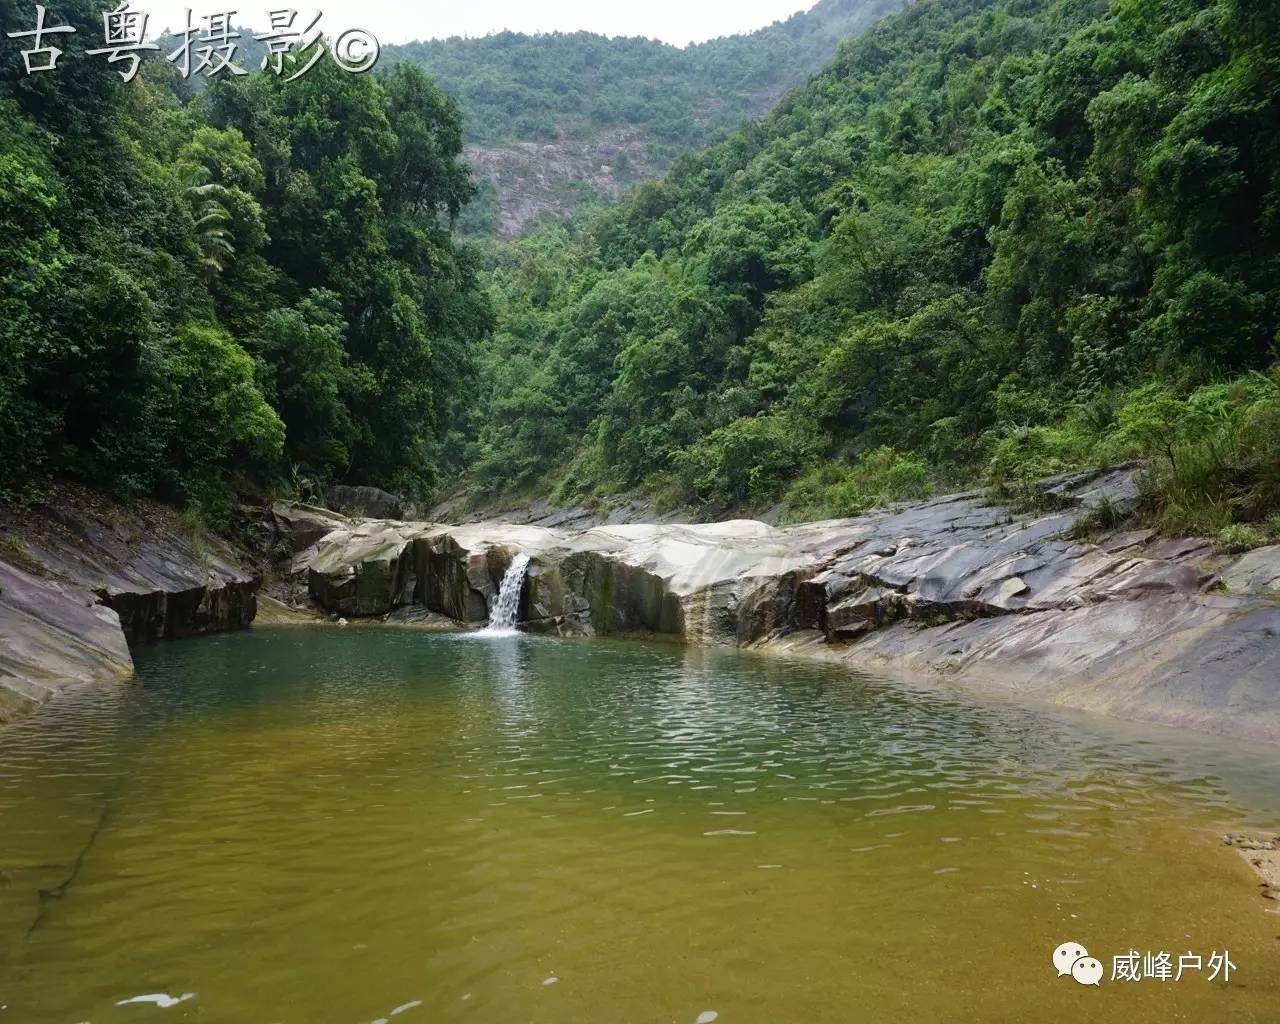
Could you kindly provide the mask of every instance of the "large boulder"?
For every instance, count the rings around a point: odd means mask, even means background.
[[[271,521],[275,533],[282,541],[286,550],[295,555],[303,552],[312,547],[330,533],[350,526],[352,522],[347,517],[319,507],[296,503],[278,502],[271,507]]]
[[[384,519],[400,519],[405,515],[406,507],[405,500],[401,497],[374,487],[361,486],[336,485],[330,491],[329,500],[332,507],[347,514]]]
[[[332,533],[312,548],[307,565],[310,596],[327,611],[347,617],[380,616],[412,601],[418,585],[409,545],[419,528],[395,522],[372,521]]]

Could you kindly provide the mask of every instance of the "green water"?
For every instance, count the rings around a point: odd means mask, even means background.
[[[0,737],[0,1022],[365,1022],[636,1022],[794,1024],[865,1021],[1280,1021],[1280,924],[1242,860],[1216,839],[1223,827],[1280,819],[1280,769],[1273,751],[1141,729],[748,655],[642,644],[467,638],[405,630],[266,630],[140,651],[138,686],[65,697]],[[1110,982],[1111,957],[1130,949],[1229,953],[1237,968],[1228,987],[1191,973],[1178,982]],[[1082,941],[1109,969],[1100,989],[1055,976],[1049,954],[1064,940]],[[144,994],[194,995],[170,1008],[121,1001]]]

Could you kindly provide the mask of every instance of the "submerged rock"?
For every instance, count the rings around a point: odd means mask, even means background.
[[[1016,515],[976,494],[962,494],[835,521],[779,529],[753,520],[710,524],[617,524],[587,528],[477,524],[460,527],[393,522],[367,523],[328,535],[308,563],[313,597],[332,613],[380,615],[412,603],[467,624],[484,621],[504,570],[518,551],[531,558],[520,618],[525,628],[557,634],[664,634],[698,643],[752,646],[837,659],[861,668],[927,671],[1008,687],[1065,705],[1129,718],[1280,741],[1280,602],[1275,598],[1275,549],[1264,549],[1224,567],[1212,563],[1215,547],[1206,541],[1166,542],[1139,530],[1089,543],[1071,537],[1077,519],[1105,501],[1122,510],[1136,498],[1133,467],[1057,478],[1044,484],[1055,512]]]

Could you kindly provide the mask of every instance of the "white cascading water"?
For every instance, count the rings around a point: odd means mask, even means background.
[[[482,632],[487,635],[510,635],[515,633],[519,614],[519,606],[525,578],[530,561],[528,554],[521,553],[516,555],[503,577],[498,594],[490,610],[488,627]]]

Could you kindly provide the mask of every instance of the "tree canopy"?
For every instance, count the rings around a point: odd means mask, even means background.
[[[846,45],[827,68],[768,115],[706,151],[680,159],[667,177],[568,233],[557,228],[491,253],[488,274],[499,317],[485,356],[485,397],[473,414],[468,480],[487,491],[536,487],[577,498],[635,488],[720,508],[736,504],[761,508],[785,496],[811,514],[856,511],[872,500],[918,492],[921,469],[939,485],[1046,472],[1147,450],[1123,423],[1152,380],[1174,401],[1275,362],[1280,313],[1280,52],[1254,5],[1226,0],[921,0]],[[1227,495],[1207,526],[1228,521],[1242,503]],[[1233,415],[1244,423],[1259,396],[1245,387]],[[873,469],[910,486],[875,486]]]
[[[180,501],[224,502],[231,481],[256,486],[347,480],[422,493],[436,480],[439,457],[467,394],[473,345],[489,328],[488,302],[476,283],[476,256],[452,241],[451,225],[474,188],[461,156],[462,124],[456,105],[416,67],[405,64],[380,77],[349,75],[327,60],[293,83],[269,73],[221,79],[193,98],[163,61],[147,62],[139,79],[125,85],[113,68],[81,52],[100,28],[103,3],[78,0],[60,6],[57,17],[80,30],[58,43],[66,51],[56,72],[27,76],[17,46],[5,46],[0,63],[0,491],[55,475],[73,475],[127,494],[154,494]],[[8,27],[28,15],[15,0],[0,0],[0,21]]]

